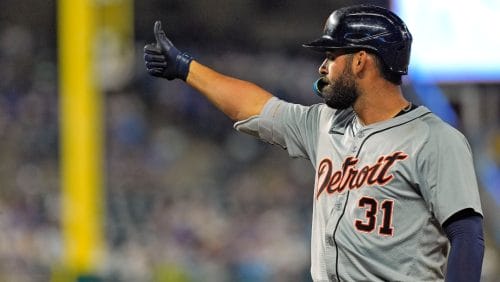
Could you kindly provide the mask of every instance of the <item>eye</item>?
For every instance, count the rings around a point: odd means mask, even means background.
[[[339,56],[337,56],[334,54],[329,52],[329,53],[326,54],[326,58],[331,61],[333,61]]]

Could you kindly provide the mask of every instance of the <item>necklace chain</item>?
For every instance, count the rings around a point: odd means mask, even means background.
[[[402,109],[402,111],[407,112],[411,109],[412,105],[412,102],[408,102],[410,103],[405,107]]]
[[[360,125],[360,126],[364,126],[364,123],[359,119],[358,115],[354,110],[354,116],[353,123],[356,123]],[[412,102],[409,102],[409,104],[403,108],[402,109],[401,111],[405,113],[411,110],[412,106],[413,106]]]

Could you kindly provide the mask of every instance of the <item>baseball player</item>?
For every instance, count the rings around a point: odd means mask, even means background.
[[[324,53],[326,58],[319,68],[320,77],[314,84],[313,91],[324,99],[324,103],[308,106],[298,105],[281,100],[254,84],[221,74],[199,63],[188,54],[178,50],[166,36],[158,21],[154,28],[156,43],[145,46],[144,54],[147,70],[151,75],[168,79],[182,79],[208,98],[215,106],[236,122],[235,129],[286,149],[291,157],[301,157],[310,160],[315,170],[315,183],[312,191],[313,211],[311,249],[311,274],[314,281],[444,281],[479,281],[484,249],[482,222],[482,213],[470,147],[463,135],[440,119],[424,106],[416,106],[404,98],[400,85],[402,75],[407,75],[412,37],[403,21],[389,10],[377,6],[359,5],[337,9],[327,18],[322,37],[303,46]]]

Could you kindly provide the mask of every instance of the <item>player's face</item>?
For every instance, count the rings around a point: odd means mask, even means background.
[[[337,109],[345,109],[353,105],[359,95],[359,91],[351,68],[352,56],[348,55],[344,55],[336,57],[332,57],[332,54],[326,54],[331,56],[325,61],[320,69],[320,73],[324,75],[322,79],[323,87],[321,90],[323,96],[326,104],[332,108]],[[340,71],[341,65],[344,68]],[[327,69],[322,70],[323,66]]]

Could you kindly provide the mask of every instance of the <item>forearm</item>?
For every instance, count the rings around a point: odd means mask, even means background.
[[[224,75],[213,70],[195,61],[192,61],[186,82],[205,96],[209,101],[230,118],[235,121],[242,120],[260,113],[264,105],[272,96],[272,94],[252,83]]]
[[[483,232],[482,225],[482,218],[478,215],[468,215],[459,217],[445,226],[445,231],[450,240],[451,246],[448,262],[446,281],[451,282],[467,281],[468,282],[480,280],[482,262],[483,258],[484,250]]]
[[[265,104],[272,96],[270,93],[252,83],[227,76],[217,72],[197,62],[188,54],[178,50],[167,37],[161,26],[161,21],[156,21],[154,27],[154,31],[156,43],[152,44],[147,44],[144,48],[144,58],[147,70],[153,76],[165,78],[169,80],[178,79],[182,79],[205,96],[220,110],[232,119],[238,121],[259,114]]]

